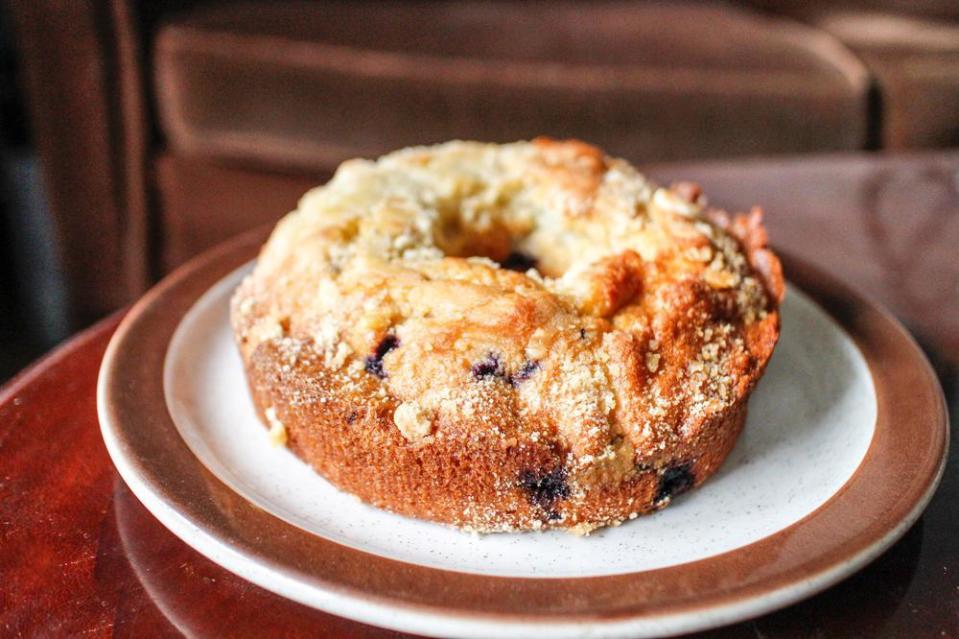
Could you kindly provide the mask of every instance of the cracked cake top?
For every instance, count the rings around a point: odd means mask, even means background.
[[[636,467],[661,467],[711,419],[747,395],[772,352],[777,336],[783,281],[778,261],[768,250],[758,210],[734,218],[708,207],[694,184],[657,187],[625,161],[606,157],[598,149],[580,142],[540,140],[501,145],[460,141],[396,151],[375,161],[352,160],[343,164],[329,183],[304,195],[297,209],[279,223],[233,300],[232,320],[245,360],[264,342],[274,342],[292,365],[306,355],[323,374],[313,390],[302,388],[300,402],[318,402],[332,389],[391,412],[395,426],[410,445],[427,446],[439,439],[483,439],[508,445],[547,438],[566,450],[568,479],[572,487],[620,480]]]

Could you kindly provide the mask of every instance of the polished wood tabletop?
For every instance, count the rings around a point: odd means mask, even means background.
[[[119,479],[101,442],[96,413],[96,379],[101,357],[120,316],[114,316],[83,332],[9,382],[0,393],[0,636],[108,637],[177,636],[217,637],[302,636],[387,637],[399,634],[331,616],[282,599],[223,570],[179,541],[149,514]],[[937,370],[955,423],[959,408],[959,151],[890,157],[851,155],[647,167],[657,180],[692,179],[702,184],[714,203],[736,210],[763,203],[774,243],[829,270],[887,306],[912,331]],[[861,572],[809,600],[754,620],[703,634],[709,637],[959,637],[959,478],[953,446],[943,482],[923,516],[898,543]]]

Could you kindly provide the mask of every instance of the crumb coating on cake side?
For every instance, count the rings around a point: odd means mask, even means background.
[[[581,142],[541,139],[504,145],[458,142],[399,150],[375,161],[352,160],[343,164],[329,183],[307,193],[274,230],[255,267],[233,296],[231,318],[256,405],[280,439],[333,483],[382,508],[482,531],[563,527],[586,531],[656,509],[714,472],[733,445],[745,418],[745,401],[761,375],[778,337],[783,280],[778,260],[769,250],[759,211],[733,216],[709,208],[694,184],[657,187],[626,163]]]

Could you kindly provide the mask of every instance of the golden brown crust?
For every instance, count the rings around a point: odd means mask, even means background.
[[[302,403],[298,399],[327,387],[322,364],[305,358],[297,367],[284,367],[285,357],[277,343],[267,342],[257,349],[248,370],[256,406],[280,407],[288,447],[331,482],[368,503],[405,515],[433,520],[485,532],[538,529],[559,524],[587,531],[599,524],[614,524],[667,505],[672,497],[705,481],[721,464],[733,447],[745,421],[746,408],[743,400],[704,425],[703,436],[683,444],[674,451],[679,462],[663,468],[642,467],[623,480],[609,483],[596,481],[574,500],[564,496],[562,471],[568,460],[568,450],[550,440],[470,438],[468,423],[449,428],[460,436],[436,441],[427,446],[410,446],[393,424],[394,401],[358,407],[348,400],[337,400],[335,388],[329,388],[330,401]],[[671,480],[663,474],[674,473]]]
[[[586,529],[618,522],[657,507],[711,475],[730,451],[743,424],[748,396],[766,365],[778,337],[783,280],[778,260],[769,250],[759,211],[735,217],[705,208],[699,189],[687,184],[658,190],[626,164],[582,143],[540,140],[503,146],[461,143],[400,151],[374,163],[348,162],[329,185],[310,193],[278,227],[261,254],[258,266],[233,297],[232,320],[257,406],[274,429],[284,429],[288,445],[329,480],[368,502],[402,513],[485,531],[561,527]]]

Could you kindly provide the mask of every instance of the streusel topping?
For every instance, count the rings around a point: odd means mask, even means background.
[[[343,164],[329,184],[310,191],[277,227],[234,299],[233,320],[245,356],[265,342],[276,342],[294,365],[302,357],[318,358],[336,388],[384,405],[410,446],[429,446],[436,438],[481,439],[506,446],[551,437],[569,452],[563,483],[574,492],[584,486],[619,481],[637,467],[660,467],[669,447],[695,436],[704,424],[747,394],[756,369],[767,361],[772,344],[751,334],[781,297],[781,281],[764,279],[762,249],[750,252],[750,225],[759,229],[758,215],[735,221],[708,208],[696,189],[686,184],[667,189],[653,184],[628,164],[581,143],[540,140],[505,145],[459,142],[401,150],[374,161],[353,160]],[[324,385],[303,402],[323,402]]]

